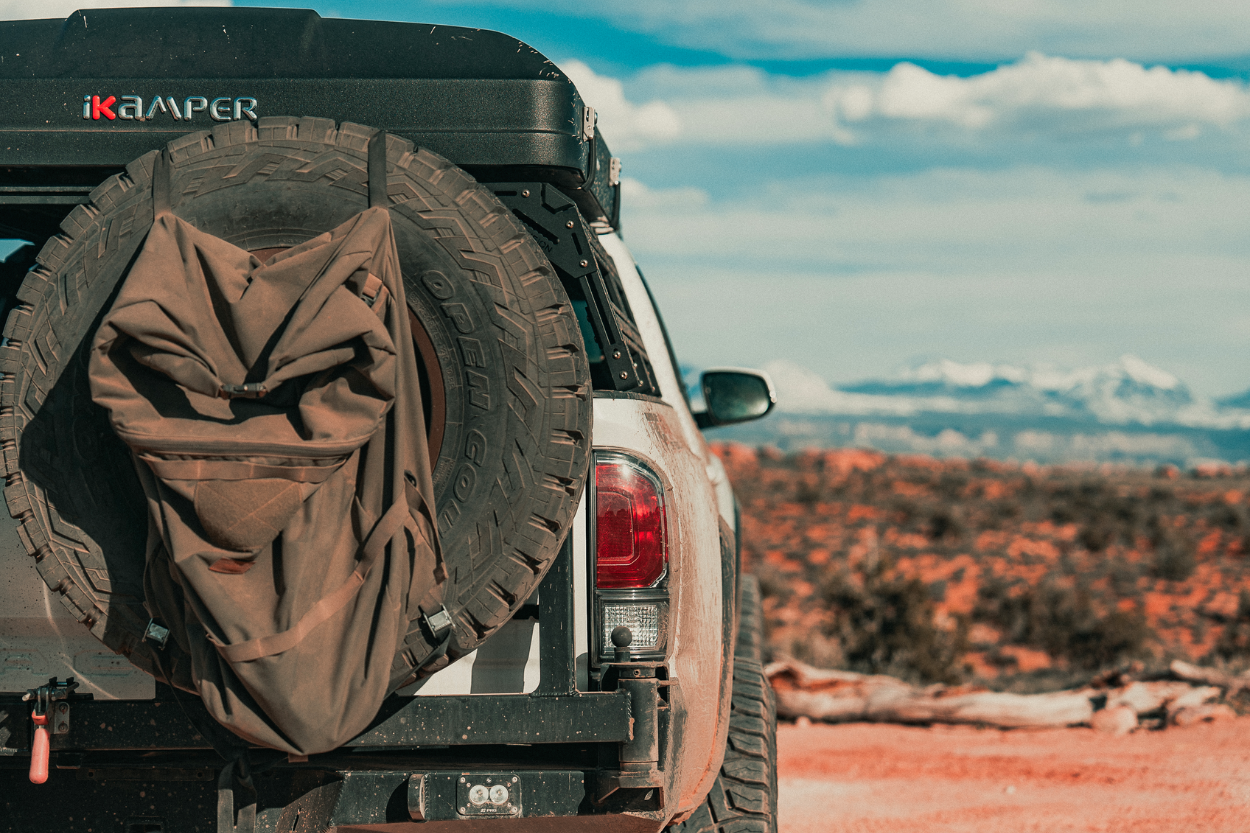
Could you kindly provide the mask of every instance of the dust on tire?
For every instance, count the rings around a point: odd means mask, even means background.
[[[754,576],[743,576],[739,600],[740,627],[734,655],[733,684],[728,740],[721,769],[708,795],[691,816],[683,822],[668,828],[669,833],[777,833],[776,713],[774,695],[763,673],[761,652],[763,630],[758,583]]]

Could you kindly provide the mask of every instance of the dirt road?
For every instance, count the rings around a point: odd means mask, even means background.
[[[1241,833],[1250,829],[1250,717],[1216,723],[1111,738],[1088,729],[1008,732],[961,727],[916,728],[868,724],[795,726],[783,725],[779,728],[780,833],[848,832],[861,833],[971,833],[1093,831]]]

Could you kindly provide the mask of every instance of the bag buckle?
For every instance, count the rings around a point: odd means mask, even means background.
[[[150,619],[143,636],[144,640],[149,641],[155,644],[160,648],[164,648],[168,640],[170,633],[169,629],[156,622],[156,619]]]
[[[440,638],[444,632],[452,627],[452,618],[445,608],[441,606],[438,610],[432,614],[428,614],[422,613],[422,619],[423,623],[430,633],[436,640]]]
[[[220,398],[228,400],[237,399],[260,399],[268,393],[266,386],[262,383],[248,383],[240,385],[221,383],[218,394]]]
[[[382,280],[371,273],[368,273],[360,292],[360,297],[368,307],[373,308],[377,302],[385,293],[385,286]]]

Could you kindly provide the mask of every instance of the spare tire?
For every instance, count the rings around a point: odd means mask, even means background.
[[[450,162],[395,136],[387,136],[387,192],[419,354],[423,361],[438,527],[450,578],[446,602],[454,620],[449,656],[463,656],[504,623],[536,587],[568,531],[588,472],[591,412],[590,372],[577,319],[559,279],[533,238],[492,193]],[[142,597],[148,511],[126,447],[116,438],[88,390],[85,352],[129,265],[125,261],[151,224],[153,151],[102,184],[62,222],[62,234],[48,241],[21,287],[0,348],[0,440],[7,478],[4,498],[45,581],[98,639],[154,673]],[[374,128],[324,119],[270,117],[221,125],[171,141],[173,211],[200,229],[255,252],[289,247],[338,226],[368,205],[367,152]]]

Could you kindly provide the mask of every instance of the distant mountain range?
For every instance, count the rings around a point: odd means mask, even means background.
[[[1109,461],[1143,464],[1171,463],[1184,466],[1214,460],[1237,462],[1250,460],[1250,391],[1218,401],[1195,396],[1177,377],[1128,354],[1113,364],[1070,371],[942,360],[906,369],[893,377],[832,386],[813,372],[789,362],[775,362],[765,367],[774,380],[779,400],[776,415],[760,422],[721,430],[719,436],[791,447],[814,445],[865,445],[893,452],[919,452],[941,456],[981,456],[1042,462]]]

